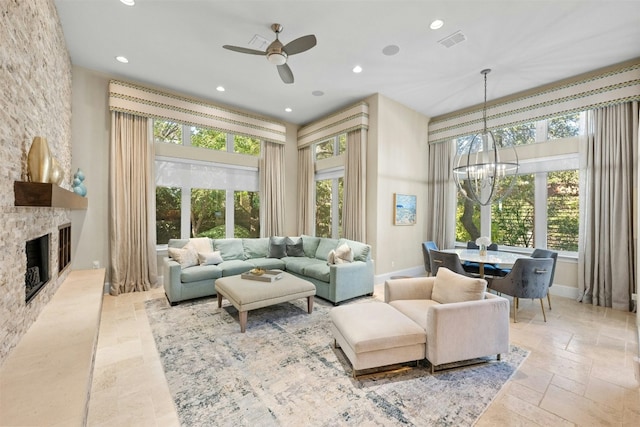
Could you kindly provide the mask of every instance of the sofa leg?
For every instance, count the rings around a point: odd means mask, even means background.
[[[435,373],[435,366],[432,362],[431,365],[430,371],[432,375]]]
[[[178,302],[174,302],[170,301],[168,296],[165,292],[165,298],[166,296],[168,303],[169,301],[170,306],[174,306],[178,304]]]
[[[500,361],[501,359],[501,354],[497,354],[497,360]]]

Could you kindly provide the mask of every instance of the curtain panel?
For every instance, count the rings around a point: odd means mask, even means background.
[[[631,61],[527,91],[492,101],[487,103],[487,127],[491,130],[498,129],[557,116],[623,103],[640,100],[640,59]],[[463,110],[432,118],[429,123],[429,143],[437,143],[480,132],[483,127],[483,104]]]
[[[155,222],[154,149],[147,118],[114,111],[111,115],[111,130],[109,188],[109,219],[110,223],[109,238],[111,258],[111,282],[110,293],[115,296],[121,293],[148,290],[157,283],[157,268]]]
[[[260,233],[262,237],[275,236],[280,236],[284,234],[285,206],[285,145],[267,142],[263,142],[264,153],[259,162],[261,209],[261,222]]]
[[[210,103],[166,93],[136,85],[115,80],[111,80],[109,87],[109,102],[110,110],[134,114],[138,116],[154,118],[214,129],[225,132],[252,137],[261,140],[284,144],[286,140],[286,128],[284,124],[273,120],[229,109]]]
[[[352,240],[365,242],[366,228],[366,216],[365,212],[366,204],[366,130],[362,129],[350,131],[347,135],[347,140],[344,179],[343,212],[343,216],[342,220],[344,237]]]
[[[315,227],[314,222],[315,202],[313,198],[315,191],[313,155],[310,145],[298,150],[298,212],[297,225],[299,234],[313,235]]]
[[[433,144],[428,145],[428,167],[427,198],[430,202],[430,207],[426,212],[425,219],[427,240],[432,240],[441,248],[453,247],[455,243],[455,226],[456,190],[452,170],[453,166],[454,146],[453,142]]]
[[[581,227],[578,272],[578,284],[582,302],[628,311],[633,309],[631,294],[635,292],[636,275],[635,266],[636,255],[634,239],[637,233],[634,210],[637,178],[638,137],[640,117],[638,101],[599,109],[589,112],[588,134],[581,149],[586,159],[584,186],[584,195],[581,200],[583,216]]]

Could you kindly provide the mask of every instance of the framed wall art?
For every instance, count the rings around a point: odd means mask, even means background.
[[[407,195],[398,193],[394,193],[394,225],[416,225],[416,195]]]

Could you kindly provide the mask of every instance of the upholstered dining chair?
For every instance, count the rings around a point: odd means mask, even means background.
[[[553,284],[554,277],[557,261],[558,253],[550,250],[536,248],[531,255],[531,258],[553,258],[553,266],[549,284],[550,288]],[[496,274],[504,276],[512,269],[502,269],[500,274]],[[550,311],[551,307],[550,295],[551,294],[547,293],[547,298]]]
[[[431,241],[427,241],[422,243],[422,249],[424,261],[425,271],[426,271],[428,276],[432,275],[431,274],[431,261],[429,253],[430,250],[438,250],[438,248],[435,242]]]
[[[450,253],[444,252],[437,250],[429,250],[429,253],[431,261],[431,267],[432,275],[436,276],[437,272],[440,267],[445,267],[454,272],[466,276],[470,276],[470,274],[467,274],[462,266],[459,256],[455,253]]]
[[[484,266],[484,274],[492,276],[504,276],[506,273],[496,265],[487,263]],[[480,272],[480,268],[479,263],[470,261],[466,261],[462,264],[465,271],[472,274],[478,275]],[[472,241],[467,241],[467,249],[479,249],[479,247],[476,243]],[[498,243],[492,243],[486,248],[490,251],[498,251]]]
[[[505,277],[498,277],[488,278],[488,287],[496,292],[514,297],[513,310],[514,308],[514,323],[517,323],[517,312],[520,298],[540,299],[541,308],[544,320],[546,323],[546,316],[542,300],[548,293],[550,278],[553,271],[554,260],[551,258],[521,258],[516,261],[511,270]]]

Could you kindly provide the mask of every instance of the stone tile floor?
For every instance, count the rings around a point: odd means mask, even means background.
[[[511,343],[531,350],[530,356],[477,422],[476,426],[587,426],[591,425],[640,426],[640,390],[634,374],[633,358],[638,355],[637,327],[635,314],[581,304],[566,298],[552,296],[552,311],[547,310],[547,323],[543,321],[539,301],[521,300],[516,324],[511,317]],[[162,288],[114,297],[105,294],[88,417],[88,426],[178,426],[179,422],[160,363],[144,307],[144,300],[165,297]],[[383,286],[377,284],[375,292],[377,298],[383,299]],[[316,303],[329,304],[316,298]]]

